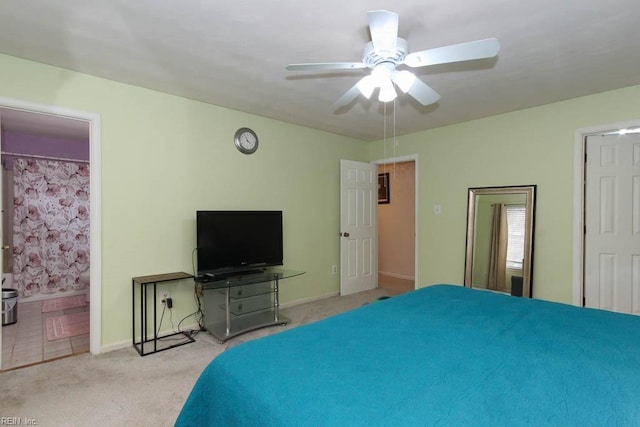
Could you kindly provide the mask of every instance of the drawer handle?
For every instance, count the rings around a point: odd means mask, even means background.
[[[243,306],[244,305],[240,304],[238,306],[238,311],[242,311]]]
[[[241,296],[243,294],[243,290],[241,289],[239,290],[238,291],[238,296]]]

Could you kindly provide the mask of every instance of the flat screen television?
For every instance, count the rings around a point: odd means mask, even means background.
[[[283,265],[283,242],[282,211],[197,211],[196,215],[197,249],[197,276],[215,276],[279,265]]]

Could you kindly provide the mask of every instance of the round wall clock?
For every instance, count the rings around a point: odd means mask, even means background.
[[[246,154],[252,154],[257,150],[258,146],[258,138],[255,132],[248,128],[241,128],[236,131],[234,138],[234,143],[237,148],[241,153]]]

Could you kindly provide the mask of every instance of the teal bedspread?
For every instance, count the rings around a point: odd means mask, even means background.
[[[502,295],[450,285],[437,285],[367,305],[343,314],[233,347],[220,355],[206,368],[195,385],[176,422],[178,426],[474,426],[603,426],[640,425],[640,317]]]

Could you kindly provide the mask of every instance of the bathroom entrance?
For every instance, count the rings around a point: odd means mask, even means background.
[[[2,173],[3,241],[3,289],[14,289],[18,295],[15,323],[2,326],[2,370],[11,369],[90,350],[90,176],[89,160],[90,122],[31,112],[9,109],[0,109],[0,136]]]

